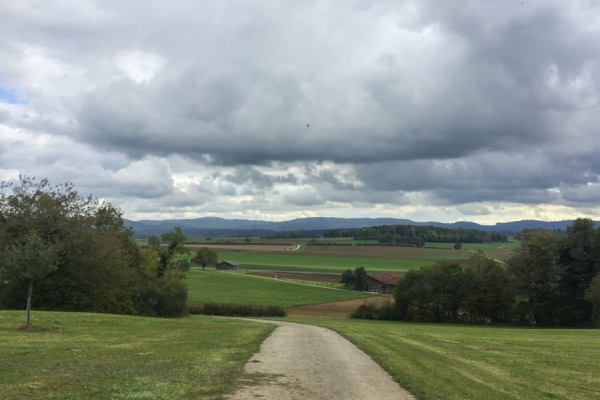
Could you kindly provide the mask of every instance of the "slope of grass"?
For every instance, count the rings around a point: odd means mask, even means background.
[[[209,302],[258,305],[274,305],[288,308],[303,305],[324,303],[369,297],[374,294],[371,294],[346,290],[332,289],[294,283],[268,278],[259,277],[223,271],[193,269],[187,273],[185,282],[188,286],[188,301],[193,302]]]
[[[229,391],[243,365],[272,330],[274,326],[217,318],[186,318],[173,320],[99,314],[44,312],[32,312],[32,323],[60,327],[62,332],[23,332],[16,330],[23,322],[24,312],[0,311],[0,399],[173,399],[214,399]]]
[[[339,320],[320,318],[294,318],[289,320],[323,326],[339,332],[371,356],[403,386],[423,400],[436,399],[569,399],[599,399],[600,393],[600,330],[502,328],[491,327],[421,324],[356,320]]]

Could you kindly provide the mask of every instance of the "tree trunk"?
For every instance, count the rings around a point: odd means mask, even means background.
[[[28,293],[27,303],[26,320],[26,324],[29,325],[30,323],[30,315],[31,307],[32,293],[33,283],[33,279],[31,279],[29,284]]]

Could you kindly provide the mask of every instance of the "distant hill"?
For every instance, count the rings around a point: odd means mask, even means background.
[[[226,219],[215,217],[206,217],[193,219],[147,220],[135,221],[125,219],[125,225],[131,227],[134,231],[136,238],[145,238],[151,235],[160,235],[179,226],[188,238],[201,237],[267,236],[285,232],[292,232],[305,231],[320,234],[329,229],[353,229],[385,225],[406,225],[429,226],[448,228],[474,229],[490,232],[499,232],[509,235],[520,232],[524,229],[536,229],[563,230],[572,224],[573,220],[554,221],[549,222],[534,220],[529,220],[483,225],[471,222],[442,223],[438,222],[417,222],[406,219],[384,218],[328,218],[324,217],[304,218],[278,222],[237,219]]]

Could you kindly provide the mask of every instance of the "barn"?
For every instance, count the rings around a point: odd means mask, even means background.
[[[215,268],[217,269],[215,270],[239,270],[239,265],[236,263],[232,261],[225,261],[218,263]]]
[[[392,293],[395,287],[402,277],[396,273],[384,273],[382,274],[370,274],[367,276],[368,280],[366,289],[367,291],[385,293]]]

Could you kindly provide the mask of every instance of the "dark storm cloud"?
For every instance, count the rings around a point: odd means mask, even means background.
[[[289,17],[256,10],[250,20],[235,16],[243,10],[231,8],[234,18],[223,21],[223,28],[215,26],[211,36],[221,47],[200,37],[196,46],[203,55],[194,54],[179,67],[179,59],[171,59],[149,84],[140,85],[130,80],[118,80],[83,96],[79,108],[73,111],[80,126],[80,140],[128,152],[136,158],[149,152],[162,155],[177,153],[220,164],[263,164],[271,161],[326,160],[337,162],[369,163],[388,160],[453,159],[488,150],[515,151],[564,140],[564,132],[555,131],[549,113],[575,111],[581,98],[561,98],[560,93],[552,96],[545,81],[554,70],[568,79],[575,79],[585,66],[597,63],[597,39],[557,7],[540,5],[536,14],[517,11],[498,17],[480,3],[478,11],[456,5],[423,9],[415,40],[423,42],[424,60],[406,59],[402,51],[391,43],[381,46],[380,53],[360,54],[364,47],[358,42],[355,63],[336,80],[324,70],[335,61],[321,58],[319,51],[298,39],[299,30],[306,29],[307,41],[311,38],[310,28],[318,28],[325,23],[318,20],[302,28],[294,18],[288,27],[281,23]],[[334,56],[347,56],[346,51],[334,42],[328,44]],[[297,13],[308,18],[313,9],[300,7]],[[167,41],[179,32],[176,26],[161,42]],[[223,19],[227,5],[215,17]],[[156,52],[168,51],[158,43]],[[350,13],[351,17],[359,20],[364,16]],[[432,26],[429,37],[422,32]],[[366,36],[365,45],[376,38]],[[288,51],[290,47],[298,46],[298,52]],[[401,29],[394,33],[402,41]],[[365,63],[359,58],[373,57]]]

